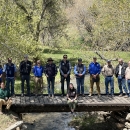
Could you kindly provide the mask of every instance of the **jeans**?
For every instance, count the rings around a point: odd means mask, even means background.
[[[47,77],[48,89],[48,94],[50,94],[54,95],[54,89],[55,77]]]
[[[129,93],[129,97],[130,95],[130,79],[128,79],[127,82]]]
[[[81,93],[84,94],[84,78],[76,78],[77,86],[77,94],[80,94],[80,89],[81,91]]]
[[[64,82],[66,78],[67,89],[67,92],[69,87],[70,81],[70,75],[69,75],[65,78],[64,76],[61,76],[61,90],[63,95],[64,93]]]
[[[110,89],[111,87],[110,91],[111,95],[114,95],[114,79],[111,75],[111,77],[107,76],[106,78],[105,76],[105,82],[106,92],[107,96],[109,94],[108,87],[108,86],[110,82]]]
[[[14,95],[14,80],[15,82],[14,78],[6,78],[6,87],[10,94],[13,95]],[[10,83],[11,85],[11,91],[10,88]]]
[[[126,79],[120,76],[118,76],[118,84],[120,92],[121,95],[123,92],[122,87],[127,95],[128,91],[126,87]]]
[[[26,79],[27,90],[27,94],[30,94],[30,75],[21,75],[21,91],[24,95],[24,83]]]

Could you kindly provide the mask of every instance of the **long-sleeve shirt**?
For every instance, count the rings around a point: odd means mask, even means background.
[[[9,92],[5,87],[4,89],[0,88],[0,99],[5,99],[7,96],[9,99],[10,95]]]
[[[130,67],[127,67],[125,73],[125,78],[130,80]]]
[[[2,67],[1,69],[0,67],[0,76],[2,75],[3,71]],[[1,77],[0,78],[1,81]]]
[[[96,63],[92,62],[89,64],[89,71],[90,75],[95,74],[93,75],[100,74],[101,70],[100,64],[97,62]]]
[[[34,66],[33,69],[33,73],[35,77],[42,77],[44,71],[44,67],[40,66]]]
[[[114,68],[111,64],[111,66],[106,65],[102,68],[101,72],[102,71],[103,76],[113,76],[114,74]]]

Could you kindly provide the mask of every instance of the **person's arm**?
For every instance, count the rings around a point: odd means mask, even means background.
[[[125,78],[127,81],[127,69],[126,67],[125,74]]]
[[[89,67],[89,72],[91,76],[92,74],[92,69],[91,68],[92,64],[90,62]]]
[[[69,75],[71,71],[71,65],[69,61],[69,72],[68,70],[67,75]]]
[[[101,71],[101,67],[99,63],[98,64],[97,68],[98,70],[98,71],[96,75],[97,77],[99,75]]]
[[[14,66],[14,78],[16,78],[17,73],[17,69],[15,65]]]
[[[74,70],[74,74],[77,75],[78,75],[77,68],[77,66],[75,64]]]
[[[105,66],[104,66],[101,71],[103,76],[105,77]]]
[[[58,72],[57,67],[55,64],[55,76],[56,76]]]
[[[83,70],[82,75],[85,75],[86,71],[86,66],[84,64],[84,72]]]
[[[35,65],[32,70],[32,72],[34,75],[35,77]]]
[[[61,64],[60,62],[59,69],[60,73],[64,76],[64,74],[62,70],[61,69]]]

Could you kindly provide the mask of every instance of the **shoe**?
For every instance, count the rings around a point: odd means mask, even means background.
[[[37,95],[39,94],[35,94],[35,97],[39,96]]]
[[[111,95],[111,98],[114,98],[114,95]]]
[[[101,94],[98,94],[99,99],[101,96]]]
[[[62,94],[61,97],[64,97],[64,94]]]
[[[128,97],[127,93],[124,97],[124,98],[128,98]]]
[[[22,92],[21,97],[24,97],[24,94]]]
[[[49,93],[48,95],[49,99],[51,96]]]
[[[93,95],[91,94],[87,95],[90,97]]]
[[[84,96],[86,95],[82,94],[83,97],[86,97]]]
[[[4,113],[0,111],[0,115],[2,115]]]
[[[54,95],[52,95],[53,100],[54,99]]]
[[[123,96],[122,92],[119,96],[120,97],[122,97]]]
[[[14,98],[15,96],[15,94],[14,94],[10,97]]]

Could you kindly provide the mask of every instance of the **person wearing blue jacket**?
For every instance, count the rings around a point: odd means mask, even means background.
[[[82,65],[82,59],[80,58],[78,59],[78,63],[79,64],[75,65],[74,69],[74,73],[76,77],[77,87],[77,95],[80,95],[80,91],[83,97],[84,95],[84,80],[86,71],[86,67],[83,63]]]
[[[2,76],[3,70],[1,64],[0,67],[0,85],[2,81]]]
[[[37,62],[37,63],[33,68],[33,73],[35,77],[34,80],[35,78],[35,90],[34,91],[36,96],[38,95],[36,94],[41,94],[42,93],[43,85],[43,80],[42,76],[44,71],[44,67],[42,65],[41,67],[41,63],[39,59]]]
[[[90,92],[89,96],[92,96],[93,92],[93,86],[95,82],[96,84],[97,90],[99,98],[101,96],[100,93],[100,75],[99,77],[101,70],[100,64],[97,62],[97,58],[95,57],[93,57],[93,63],[92,61],[89,65],[90,80]]]

